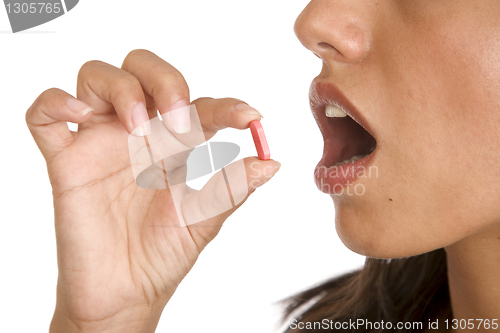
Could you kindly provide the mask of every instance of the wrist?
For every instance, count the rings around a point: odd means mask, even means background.
[[[50,326],[49,333],[123,333],[153,333],[155,331],[163,309],[154,311],[146,307],[138,307],[128,308],[110,317],[99,320],[82,320],[75,318],[63,308],[57,305]]]

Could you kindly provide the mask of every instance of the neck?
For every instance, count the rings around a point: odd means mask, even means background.
[[[485,329],[484,323],[478,328],[481,319],[489,319],[490,325],[494,318],[500,327],[500,222],[470,236],[446,248],[447,257],[449,288],[454,319],[463,320],[475,319],[473,332],[492,332],[492,327]]]

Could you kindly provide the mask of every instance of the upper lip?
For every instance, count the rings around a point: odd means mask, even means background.
[[[372,137],[376,138],[365,117],[345,96],[339,88],[328,82],[316,78],[312,83],[310,87],[310,103],[311,109],[320,129],[324,135],[328,134],[327,131],[325,111],[326,105],[332,105],[337,106],[343,110],[351,118],[368,132]]]

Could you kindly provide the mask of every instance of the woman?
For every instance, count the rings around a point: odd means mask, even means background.
[[[312,0],[296,21],[295,30],[300,41],[323,61],[323,69],[311,86],[311,106],[325,140],[325,153],[315,173],[319,189],[332,195],[335,204],[336,226],[342,241],[352,250],[371,258],[410,258],[384,261],[369,258],[363,270],[327,283],[292,299],[288,310],[293,313],[288,331],[379,330],[383,322],[421,322],[423,326],[391,327],[401,331],[437,330],[456,329],[497,330],[500,313],[498,269],[500,174],[497,169],[500,157],[495,148],[500,144],[498,90],[500,4],[495,0],[391,1]],[[46,160],[53,189],[59,259],[58,297],[51,332],[94,331],[153,332],[164,307],[205,246],[211,241],[234,208],[214,218],[182,228],[150,228],[177,223],[169,191],[138,189],[131,174],[126,137],[157,113],[166,114],[190,102],[187,84],[176,69],[149,51],[137,50],[127,55],[121,70],[97,61],[84,64],[78,78],[78,100],[59,90],[45,91],[27,112],[28,125]],[[194,100],[206,138],[227,127],[246,128],[250,122],[261,118],[258,112],[237,99],[204,99]],[[247,158],[248,192],[268,181],[279,169],[278,162]],[[334,326],[350,320],[372,321],[372,327]],[[200,194],[196,199],[200,211],[218,204]],[[187,126],[185,114],[179,113],[171,120],[180,127]],[[80,124],[77,134],[67,131],[66,120]],[[312,324],[326,319],[331,326],[324,329]],[[360,184],[364,192],[350,196]],[[102,220],[111,222],[102,230]],[[92,167],[81,166],[82,158]]]

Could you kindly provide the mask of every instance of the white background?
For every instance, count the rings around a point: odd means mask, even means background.
[[[282,163],[282,168],[274,179],[260,189],[228,220],[217,238],[205,250],[164,311],[157,332],[272,332],[276,330],[280,312],[275,302],[323,280],[361,266],[365,258],[346,249],[335,232],[333,205],[329,196],[318,191],[313,182],[313,171],[322,154],[323,142],[308,106],[308,89],[311,81],[320,71],[321,61],[299,43],[293,32],[293,23],[308,1],[163,0],[155,1],[82,0],[72,11],[60,18],[22,33],[12,35],[4,6],[0,7],[0,43],[1,159],[2,185],[0,237],[1,272],[0,279],[0,332],[47,332],[54,307],[57,267],[51,191],[44,162],[25,124],[25,111],[42,91],[56,86],[74,95],[78,70],[85,61],[97,59],[119,66],[129,51],[138,48],[149,49],[168,61],[183,73],[190,87],[192,100],[203,96],[240,98],[259,110],[266,117],[263,121],[273,158]],[[236,134],[228,130],[219,137],[229,141],[237,137],[245,152],[255,155],[250,131]]]

